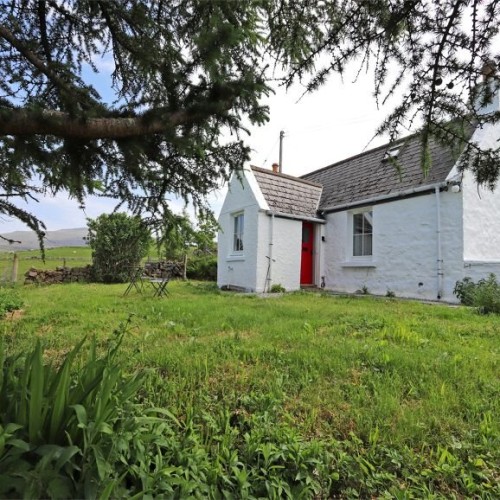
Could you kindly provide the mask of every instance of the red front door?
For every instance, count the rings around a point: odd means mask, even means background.
[[[314,227],[312,223],[308,222],[303,222],[302,231],[301,273],[300,282],[301,285],[308,285],[313,284],[313,247]]]

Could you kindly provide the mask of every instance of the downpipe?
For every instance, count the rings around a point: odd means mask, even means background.
[[[442,254],[441,227],[441,214],[440,191],[439,186],[435,186],[436,204],[436,214],[437,236],[437,299],[440,300],[443,295],[443,284],[444,274]]]
[[[272,280],[272,275],[273,253],[273,247],[274,225],[274,219],[275,215],[272,211],[270,214],[269,237],[269,249],[267,259],[268,257],[268,267],[267,271],[265,287],[264,288],[264,292],[270,292],[271,288]]]

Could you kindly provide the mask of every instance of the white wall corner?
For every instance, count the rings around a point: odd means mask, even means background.
[[[487,123],[476,127],[470,139],[470,142],[476,143],[479,148],[484,151],[489,149],[496,150],[500,149],[500,122],[495,123]],[[462,182],[463,178],[463,173],[459,171],[458,166],[460,159],[458,159],[446,178],[446,182]]]

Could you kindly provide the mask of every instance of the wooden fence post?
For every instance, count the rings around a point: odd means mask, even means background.
[[[13,263],[11,279],[12,283],[16,283],[17,281],[18,272],[19,260],[17,253],[14,253],[13,258]]]

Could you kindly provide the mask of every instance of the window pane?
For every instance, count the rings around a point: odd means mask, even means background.
[[[355,234],[353,238],[353,255],[355,256],[359,256],[363,255],[362,250],[362,235],[357,235]]]
[[[355,214],[353,214],[353,256],[372,256],[372,238],[373,228],[372,211]]]
[[[302,231],[302,242],[305,243],[309,242],[310,240],[310,234],[309,227],[305,226],[303,226]]]
[[[363,214],[355,214],[353,217],[353,224],[354,222],[353,230],[354,228],[353,233],[356,234],[362,234],[363,232]]]
[[[372,235],[370,234],[368,234],[364,236],[364,242],[363,255],[369,256],[372,255]]]
[[[372,234],[372,212],[368,212],[363,214],[364,225],[363,229],[365,234]]]
[[[234,228],[233,247],[233,251],[243,251],[243,236],[244,218],[244,214],[240,214],[235,216],[234,217]]]

